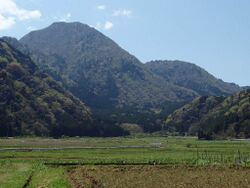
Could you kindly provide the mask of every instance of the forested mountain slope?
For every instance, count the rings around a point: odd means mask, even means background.
[[[89,106],[98,117],[110,119],[121,122],[137,122],[144,124],[151,121],[145,121],[145,117],[150,117],[154,116],[156,111],[168,114],[178,107],[195,98],[197,93],[185,88],[177,86],[171,83],[166,81],[145,68],[143,64],[136,58],[121,48],[113,41],[95,29],[83,24],[77,22],[73,23],[68,23],[58,22],[44,29],[32,32],[21,38],[19,42],[29,50],[33,60],[38,63],[39,67],[47,71],[53,78],[62,82],[65,87]]]
[[[30,32],[18,41],[14,38],[4,37],[3,39],[24,53],[28,55],[36,62],[40,69],[47,73],[56,80],[63,84],[62,86],[89,106],[92,110],[94,119],[114,124],[129,123],[136,123],[142,126],[145,131],[151,131],[160,130],[162,122],[166,116],[181,106],[190,102],[197,97],[205,95],[227,96],[242,90],[238,85],[224,82],[216,78],[201,68],[193,64],[177,61],[153,61],[145,64],[141,63],[138,59],[121,48],[113,41],[98,31],[84,24],[77,22],[69,23],[57,22],[44,29]]]
[[[0,136],[11,136],[28,135],[49,136],[72,135],[83,134],[91,122],[91,114],[88,108],[79,100],[69,93],[51,77],[39,70],[33,61],[27,56],[18,51],[5,42],[0,39]]]
[[[168,116],[164,129],[171,131],[176,131],[185,134],[185,133],[193,135],[198,134],[199,138],[209,139],[220,138],[232,137],[243,138],[250,138],[250,90],[246,90],[240,92],[235,95],[227,97],[203,97],[199,98],[177,110],[172,114]]]
[[[240,86],[232,83],[228,83],[216,78],[205,70],[198,66],[194,64],[180,61],[152,61],[145,64],[146,67],[154,73],[169,82],[176,85],[192,90],[197,93],[201,96],[209,96],[211,95],[216,96],[220,96],[224,95],[227,96],[235,93],[241,90]]]

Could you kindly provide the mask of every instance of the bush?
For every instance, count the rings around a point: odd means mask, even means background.
[[[19,79],[25,74],[25,70],[23,68],[21,64],[14,62],[13,62],[7,65],[7,70],[10,74],[11,72],[12,77],[15,79]]]

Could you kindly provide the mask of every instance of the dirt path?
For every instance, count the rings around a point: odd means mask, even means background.
[[[34,172],[31,172],[31,173],[25,183],[22,188],[27,188],[30,184],[31,183]]]

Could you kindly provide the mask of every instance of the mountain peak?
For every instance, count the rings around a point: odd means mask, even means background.
[[[52,27],[57,28],[63,28],[61,27],[65,28],[64,27],[79,28],[90,29],[94,29],[95,31],[95,29],[86,24],[79,22],[66,22],[58,21],[60,22],[55,22],[53,23],[49,26],[46,28],[54,28]]]
[[[50,34],[54,36],[59,35],[60,37],[60,34],[64,35],[68,37],[73,34],[78,36],[82,34],[86,34],[90,32],[97,33],[101,34],[100,33],[100,32],[91,27],[86,24],[85,24],[78,22],[55,22],[43,29],[39,30],[32,31],[19,40],[24,42],[27,37],[35,37],[38,35],[44,35],[47,37],[50,37],[45,35]]]
[[[33,31],[29,33],[20,39],[21,43],[28,46],[34,51],[39,51],[46,54],[51,54],[55,55],[62,54],[66,56],[71,56],[75,55],[75,57],[82,58],[77,55],[83,51],[86,53],[92,54],[93,50],[97,50],[97,54],[104,56],[111,53],[118,55],[125,52],[122,48],[121,48],[113,41],[95,29],[85,24],[78,22],[56,22],[41,30]]]
[[[143,110],[151,113],[151,108],[160,108],[163,104],[170,104],[168,108],[171,109],[181,105],[197,96],[195,92],[170,84],[159,78],[146,69],[142,63],[135,57],[120,47],[112,40],[93,28],[78,22],[69,23],[61,22],[57,22],[42,30],[32,32],[20,39],[20,42],[29,48],[32,52],[34,60],[38,63],[41,68],[47,67],[51,71],[62,77],[66,86],[74,95],[78,97],[94,110],[96,109],[102,112],[114,112],[114,109],[124,110],[131,109],[131,113],[138,112]]]

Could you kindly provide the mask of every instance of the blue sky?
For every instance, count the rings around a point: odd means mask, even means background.
[[[234,82],[241,85],[250,85],[250,0],[128,0],[124,1],[112,0],[27,0],[0,0],[0,36],[11,36],[19,38],[34,29],[40,29],[45,27],[56,21],[79,21],[95,27],[115,41],[122,47],[138,58],[143,62],[159,59],[173,60],[177,59],[194,63],[204,68],[217,77],[229,82]]]

